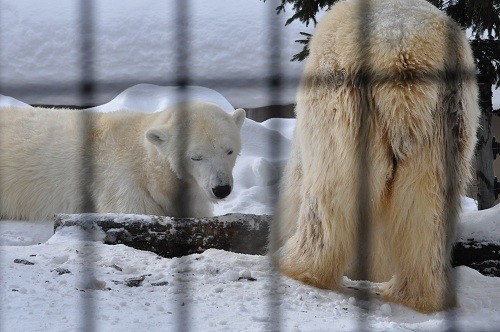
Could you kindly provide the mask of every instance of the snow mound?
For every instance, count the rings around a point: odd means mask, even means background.
[[[82,78],[82,14],[79,1],[54,0],[41,4],[39,0],[5,0],[0,4],[2,40],[0,51],[2,62],[2,92],[33,104],[80,105],[84,103],[101,104],[109,100],[128,86],[143,82],[160,83],[164,85],[174,85],[179,73],[180,60],[185,61],[190,84],[208,86],[222,92],[237,107],[258,107],[273,104],[288,104],[294,101],[296,88],[304,63],[290,60],[303,47],[294,41],[300,37],[300,31],[312,32],[313,26],[308,27],[297,21],[285,27],[286,15],[276,15],[274,2],[253,0],[191,0],[186,7],[188,23],[178,24],[178,2],[171,0],[164,1],[148,0],[110,0],[93,2],[91,39],[93,43],[92,53],[86,57],[92,64],[92,77],[96,83],[94,100],[81,100],[80,85]],[[279,56],[277,66],[288,79],[280,91],[273,90],[269,83],[272,73],[270,60],[273,55]],[[179,40],[179,29],[186,28],[185,40]],[[281,43],[275,43],[273,31],[279,32]],[[279,100],[275,100],[274,96],[280,96]]]
[[[486,210],[465,212],[461,214],[459,224],[458,222],[457,238],[464,241],[468,239],[474,239],[478,242],[485,242],[500,245],[500,203],[495,206]]]
[[[467,212],[478,211],[478,205],[477,201],[471,198],[467,197],[461,197],[461,212],[463,213]]]
[[[30,105],[20,101],[14,98],[8,96],[2,95],[0,95],[0,107],[9,107],[13,106],[22,108],[31,107]]]
[[[173,105],[190,100],[198,100],[213,103],[218,105],[227,112],[231,112],[235,110],[230,103],[221,94],[214,90],[208,88],[197,86],[187,86],[182,88],[171,86],[160,86],[142,83],[131,87],[121,93],[109,102],[89,109],[89,111],[100,112],[111,112],[119,110],[131,110],[146,113],[150,113],[159,112]]]

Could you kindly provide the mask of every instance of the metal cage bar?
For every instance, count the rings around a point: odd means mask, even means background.
[[[268,101],[268,105],[280,105],[284,80],[281,65],[280,65],[282,56],[281,52],[282,46],[282,37],[279,30],[279,22],[273,8],[277,8],[280,2],[279,0],[269,0],[268,22],[269,26],[269,48],[271,51],[268,61],[269,71],[268,86],[269,90]],[[281,321],[282,316],[280,307],[281,299],[278,289],[281,283],[281,279],[278,271],[273,266],[269,281],[270,284],[268,296],[268,313],[270,317],[268,331],[280,331],[282,326]],[[281,149],[280,145],[272,145],[268,146],[270,155],[279,155]],[[277,197],[279,192],[272,192],[273,197]]]
[[[80,98],[82,105],[93,103],[95,90],[94,73],[94,14],[95,12],[93,0],[79,0],[80,40],[80,82],[79,86]],[[94,149],[92,145],[91,136],[94,126],[92,119],[89,113],[85,112],[81,112],[80,134],[83,142],[82,146],[81,169],[80,189],[83,200],[81,203],[81,212],[88,213],[96,211],[95,204],[91,188],[95,173],[94,158]],[[86,291],[81,297],[81,314],[80,329],[87,331],[95,331],[96,327],[95,324],[96,304],[94,295],[92,291]],[[95,249],[92,244],[81,249],[83,256],[83,278],[92,281],[95,277],[95,267],[90,256],[95,256]],[[85,280],[81,282],[85,285]]]
[[[357,216],[357,250],[356,254],[357,268],[357,275],[360,280],[368,280],[370,268],[369,252],[371,243],[370,230],[371,232],[371,212],[370,203],[371,199],[370,184],[366,185],[367,181],[362,181],[359,179],[370,179],[371,173],[371,165],[368,160],[369,150],[370,121],[366,121],[370,117],[370,105],[369,94],[371,77],[369,67],[368,51],[371,40],[370,31],[367,27],[369,23],[372,10],[370,0],[363,0],[359,10],[362,11],[358,14],[361,18],[361,25],[357,33],[358,43],[358,51],[362,56],[362,60],[360,77],[356,79],[359,83],[359,107],[360,113],[358,125],[358,135],[354,138],[358,141],[359,149],[359,154],[357,158],[358,167],[357,172],[358,181],[357,194],[358,209]],[[371,303],[371,295],[362,287],[356,294],[356,303],[361,310],[358,323],[360,331],[369,331],[367,317],[370,311]]]
[[[176,46],[176,53],[175,64],[177,68],[175,75],[176,86],[178,87],[177,93],[179,100],[188,99],[189,95],[188,86],[190,79],[189,60],[190,62],[190,36],[188,27],[190,8],[190,0],[176,0],[175,4],[176,18]],[[189,331],[190,313],[191,315],[190,304],[187,296],[191,289],[188,279],[183,278],[183,271],[189,270],[190,260],[185,260],[180,263],[178,268],[175,272],[176,277],[177,297],[176,302],[178,318],[176,324],[177,331]],[[182,215],[186,215],[187,207],[182,197],[185,193],[180,189],[174,194],[176,195],[175,202],[180,203],[179,210]],[[186,136],[186,140],[177,142],[178,146],[179,160],[182,160],[188,145],[189,136]],[[182,105],[183,113],[187,110]]]

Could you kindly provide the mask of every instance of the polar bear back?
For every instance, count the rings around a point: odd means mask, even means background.
[[[456,78],[460,83],[458,94],[462,96],[459,108],[468,110],[459,112],[466,132],[475,131],[479,112],[477,105],[477,89],[473,56],[464,31],[450,18],[427,1],[398,0],[362,1],[353,0],[336,3],[334,10],[327,13],[318,25],[311,42],[311,48],[301,86],[312,84],[331,84],[333,89],[318,91],[315,97],[322,103],[346,99],[337,87],[357,86],[368,83],[371,102],[373,107],[396,157],[403,159],[412,153],[413,146],[420,146],[433,140],[437,134],[435,128],[437,113],[443,110],[440,104],[449,87],[447,82]],[[345,112],[355,124],[358,120],[351,104],[338,103],[334,106],[338,112]],[[465,144],[462,148],[468,157],[472,155],[475,142],[464,139]],[[308,89],[301,89],[297,97],[298,103],[309,98]]]
[[[79,187],[82,180],[79,176],[77,171],[81,166],[81,139],[83,132],[81,128],[79,111],[11,107],[0,110],[0,172],[1,180],[0,197],[2,217],[31,220],[36,217],[50,218],[54,211],[71,212],[76,210],[81,201],[80,194],[77,190],[66,190]]]

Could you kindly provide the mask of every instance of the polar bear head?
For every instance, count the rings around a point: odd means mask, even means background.
[[[233,185],[232,171],[241,149],[241,140],[240,133],[246,114],[243,109],[238,109],[229,114],[218,106],[210,103],[198,101],[189,101],[169,108],[160,114],[146,133],[147,142],[155,146],[160,155],[166,159],[171,168],[178,178],[189,183],[196,182],[211,201],[226,198],[231,192]]]

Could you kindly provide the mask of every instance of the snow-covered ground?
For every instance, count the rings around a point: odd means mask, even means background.
[[[447,328],[450,317],[461,331],[500,331],[500,278],[486,277],[467,267],[454,268],[460,307],[449,314],[442,313],[423,315],[401,306],[374,299],[369,315],[362,314],[353,295],[317,289],[280,276],[270,266],[267,258],[215,250],[179,258],[169,259],[121,245],[110,246],[102,243],[102,233],[89,234],[77,228],[69,227],[52,234],[52,224],[1,221],[0,229],[0,331],[69,331],[92,327],[99,331],[134,330],[162,331],[190,329],[194,331],[266,331],[278,327],[288,331],[358,331],[362,321],[369,325],[368,331],[440,331]],[[278,177],[286,160],[295,121],[290,119],[273,119],[260,123],[247,119],[242,130],[243,149],[234,170],[235,189],[228,199],[216,207],[216,214],[235,212],[264,214],[272,212]],[[142,112],[154,112],[177,101],[174,88],[142,84],[126,90],[109,103],[98,107],[95,111],[111,111],[118,108],[129,109],[140,107]],[[464,198],[462,219],[457,236],[488,239],[500,239],[500,205],[490,210],[478,211],[473,200]],[[191,87],[188,94],[190,99],[202,99],[218,103],[226,110],[231,110],[231,104],[219,93],[205,88]],[[23,103],[11,98],[0,97],[0,106]]]
[[[67,229],[59,232],[45,243],[34,246],[0,248],[1,264],[1,303],[0,328],[4,331],[72,331],[84,326],[92,325],[99,331],[168,331],[180,327],[190,327],[192,331],[268,331],[275,325],[274,319],[279,318],[283,329],[289,331],[359,331],[359,320],[365,319],[369,326],[368,331],[442,331],[447,327],[445,313],[423,315],[403,307],[374,300],[369,316],[363,318],[353,296],[325,290],[319,290],[279,276],[272,270],[266,257],[237,254],[218,250],[209,250],[204,253],[171,259],[161,258],[151,253],[132,249],[122,245],[110,246],[97,242],[79,240],[83,237],[78,229]],[[458,298],[462,306],[453,313],[460,331],[495,331],[500,327],[499,294],[500,283],[498,278],[485,277],[470,268],[460,267],[454,270],[458,280]],[[16,259],[29,261],[35,265],[15,263]]]

